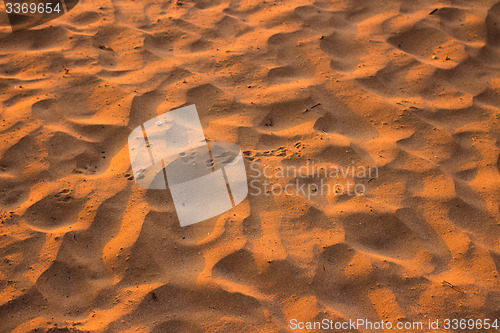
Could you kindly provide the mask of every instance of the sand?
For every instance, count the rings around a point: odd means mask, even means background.
[[[83,0],[68,14],[29,30],[12,33],[1,6],[0,28],[0,332],[290,332],[290,321],[369,319],[375,321],[424,321],[449,318],[500,319],[500,4],[497,0],[309,1],[305,0],[269,1],[256,0],[104,1]],[[233,210],[205,222],[181,229],[168,191],[141,189],[135,184],[130,166],[127,137],[134,128],[159,114],[189,104],[196,104],[208,140],[237,143],[245,153],[246,162],[275,167],[300,166],[312,161],[332,165],[377,166],[379,176],[359,180],[366,188],[364,195],[251,195]],[[284,184],[297,180],[292,176],[277,180]],[[418,332],[447,332],[443,328]],[[300,180],[312,184],[314,176]]]

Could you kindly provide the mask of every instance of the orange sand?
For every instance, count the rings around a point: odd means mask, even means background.
[[[0,332],[288,332],[289,320],[354,319],[421,321],[449,318],[500,318],[500,117],[500,1],[418,0],[389,1],[361,0],[252,0],[108,1],[82,0],[69,14],[30,30],[12,33],[0,8]],[[187,104],[197,105],[208,140],[239,143],[248,160],[274,166],[301,165],[309,161],[379,166],[380,177],[364,183],[368,191],[362,196],[326,196],[317,201],[299,196],[251,196],[235,209],[206,222],[180,229],[168,191],[143,190],[134,184],[131,174],[126,138],[133,128],[156,115]]]

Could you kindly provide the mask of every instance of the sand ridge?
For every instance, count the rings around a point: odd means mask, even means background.
[[[500,131],[499,120],[500,94],[500,3],[495,0],[474,1],[270,0],[83,1],[63,17],[30,30],[12,33],[4,17],[0,23],[0,332],[286,332],[289,320],[346,320],[360,318],[391,321],[454,318],[500,318]],[[368,191],[362,196],[328,195],[321,197],[251,195],[241,205],[215,219],[181,229],[168,191],[145,190],[134,185],[126,140],[131,130],[160,113],[196,103],[208,140],[238,143],[250,163],[272,166],[298,166],[313,161],[334,165],[376,165],[381,176],[364,182]],[[292,177],[278,180],[285,184],[296,180]]]

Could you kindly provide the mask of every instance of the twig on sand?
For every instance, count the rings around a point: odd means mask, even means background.
[[[303,111],[303,113],[305,113],[321,105],[321,103],[318,103],[313,106]]]
[[[447,286],[454,290],[458,292],[463,293],[463,292],[464,291],[459,288],[450,283],[450,282],[443,280],[442,282],[441,280],[441,284],[444,286]]]
[[[110,47],[106,45],[100,45],[99,47],[101,50],[113,52],[114,50]]]

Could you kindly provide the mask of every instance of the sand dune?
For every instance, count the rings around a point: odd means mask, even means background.
[[[66,15],[29,30],[12,32],[1,6],[0,10],[0,332],[289,332],[289,321],[369,319],[375,321],[424,321],[448,318],[500,318],[500,1],[420,0],[385,1],[365,0],[268,1],[254,0],[105,1],[83,0]],[[196,105],[208,140],[238,143],[248,164],[259,162],[261,166],[299,167],[311,161],[326,165],[378,166],[379,176],[358,181],[366,187],[365,195],[251,195],[233,210],[205,222],[181,229],[169,191],[140,189],[134,182],[126,142],[131,130],[157,115],[190,103]],[[291,176],[273,181],[283,184],[299,181]],[[310,185],[316,181],[313,175],[298,180]]]

